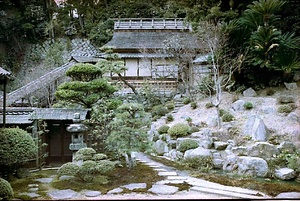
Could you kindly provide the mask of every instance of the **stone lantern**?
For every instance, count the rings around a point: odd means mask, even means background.
[[[82,148],[88,147],[87,146],[85,142],[84,144],[84,132],[88,130],[88,127],[81,123],[80,117],[80,113],[74,113],[73,122],[73,124],[69,125],[66,129],[67,131],[71,133],[71,142],[69,145],[69,149],[73,151],[73,155],[72,160],[73,161],[76,150],[77,151]]]

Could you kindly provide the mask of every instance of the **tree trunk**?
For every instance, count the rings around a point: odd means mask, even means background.
[[[119,78],[129,87],[131,88],[135,95],[138,95],[138,93],[133,85],[128,82],[127,81],[119,72],[118,74]]]

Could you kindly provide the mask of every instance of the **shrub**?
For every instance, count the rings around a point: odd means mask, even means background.
[[[163,125],[158,128],[158,132],[159,134],[163,134],[167,133],[170,127],[171,126],[165,125]]]
[[[167,119],[165,119],[169,122],[173,121],[174,119],[173,115],[169,114],[167,115]]]
[[[98,153],[98,154],[93,155],[92,159],[93,161],[97,161],[107,159],[107,155],[102,153]]]
[[[101,174],[105,174],[110,172],[114,170],[115,168],[115,166],[118,162],[119,164],[119,161],[115,162],[107,160],[102,160],[98,162],[97,161],[96,167],[96,171],[100,173]]]
[[[209,102],[205,104],[205,106],[207,109],[213,107],[214,106],[213,103]]]
[[[82,148],[77,151],[74,159],[75,161],[84,160],[82,161],[92,160],[93,157],[96,152],[93,148],[87,147],[86,148]]]
[[[172,102],[165,103],[167,104],[165,105],[168,110],[173,110],[175,108],[175,104],[172,100]]]
[[[76,176],[79,171],[79,166],[77,164],[70,162],[64,164],[58,169],[57,174],[58,172],[58,176],[64,176],[62,175],[72,176]]]
[[[191,134],[195,132],[197,132],[201,129],[197,128],[199,127],[193,126],[191,128],[190,126],[189,134]]]
[[[11,166],[25,163],[28,159],[32,159],[36,155],[37,151],[37,147],[32,137],[26,131],[19,128],[2,128],[0,131],[0,165]]]
[[[0,200],[11,200],[9,199],[13,198],[14,194],[14,192],[9,182],[4,179],[0,178]]]
[[[278,112],[281,113],[289,113],[293,111],[293,108],[289,105],[285,104],[287,105],[282,105],[278,107]]]
[[[193,168],[203,172],[207,172],[213,168],[213,162],[212,157],[201,156],[197,156],[199,157],[196,157],[184,159],[184,164],[191,168]]]
[[[96,167],[97,163],[96,162],[91,160],[86,160],[88,161],[84,161],[81,166],[77,174],[78,177],[84,181],[88,182],[93,180],[94,177],[97,172],[98,174],[98,169]]]
[[[189,97],[185,97],[183,100],[183,104],[187,105],[188,104],[192,101],[191,100]]]
[[[225,114],[228,113],[226,110],[222,109],[219,110],[220,117],[221,117]]]
[[[253,104],[251,102],[248,102],[244,103],[243,107],[247,110],[249,110],[253,108]]]
[[[190,131],[190,126],[184,123],[178,123],[174,125],[169,128],[168,133],[171,137],[177,139],[178,137],[182,137],[188,135],[189,129]]]
[[[222,117],[222,121],[225,122],[229,122],[234,120],[234,116],[233,115],[229,113],[225,113]]]
[[[185,150],[193,149],[199,147],[199,146],[198,142],[192,139],[186,139],[182,141],[181,142],[178,148],[178,151],[183,152],[187,151]]]
[[[197,102],[191,102],[191,107],[192,109],[196,109],[198,107]]]
[[[160,105],[153,107],[152,114],[152,116],[156,116],[160,117],[166,115],[168,112],[169,114],[169,111],[167,107]]]

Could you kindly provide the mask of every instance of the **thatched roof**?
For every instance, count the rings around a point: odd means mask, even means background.
[[[200,48],[197,38],[195,35],[189,32],[185,32],[177,31],[179,32],[169,31],[171,32],[165,31],[157,31],[159,32],[153,31],[117,31],[119,32],[114,32],[112,40],[103,46],[112,47],[117,52],[123,52],[127,51],[134,52],[140,52],[144,50],[153,49],[159,50],[166,48],[166,42],[173,39],[178,39],[187,41],[184,48]]]

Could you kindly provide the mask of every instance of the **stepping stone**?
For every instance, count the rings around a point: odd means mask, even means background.
[[[28,187],[31,188],[38,187],[38,184],[28,184]]]
[[[123,192],[123,189],[121,188],[117,188],[113,189],[107,192],[107,194],[117,194]]]
[[[28,191],[33,192],[38,191],[39,188],[29,188]]]
[[[158,175],[161,176],[175,176],[178,174],[175,172],[159,172]]]
[[[51,183],[53,179],[54,178],[41,178],[37,179],[34,181],[38,181],[42,183]]]
[[[147,187],[147,184],[145,183],[132,183],[127,185],[121,186],[130,190],[139,189],[143,189]]]
[[[177,192],[179,188],[174,186],[170,186],[161,184],[155,184],[147,191],[160,195],[158,194],[165,195],[171,195]]]
[[[178,176],[168,176],[167,179],[170,180],[186,180],[187,178],[186,177]]]
[[[86,191],[85,194],[86,197],[96,197],[102,194],[101,193],[100,191]]]
[[[22,193],[19,195],[25,195],[31,198],[35,198],[40,197],[40,195],[34,192],[30,193]]]
[[[166,172],[168,170],[161,168],[154,168],[155,171]]]
[[[54,190],[47,193],[48,196],[55,200],[62,200],[69,199],[77,195],[77,192],[74,191],[70,189],[65,189],[67,190]]]

